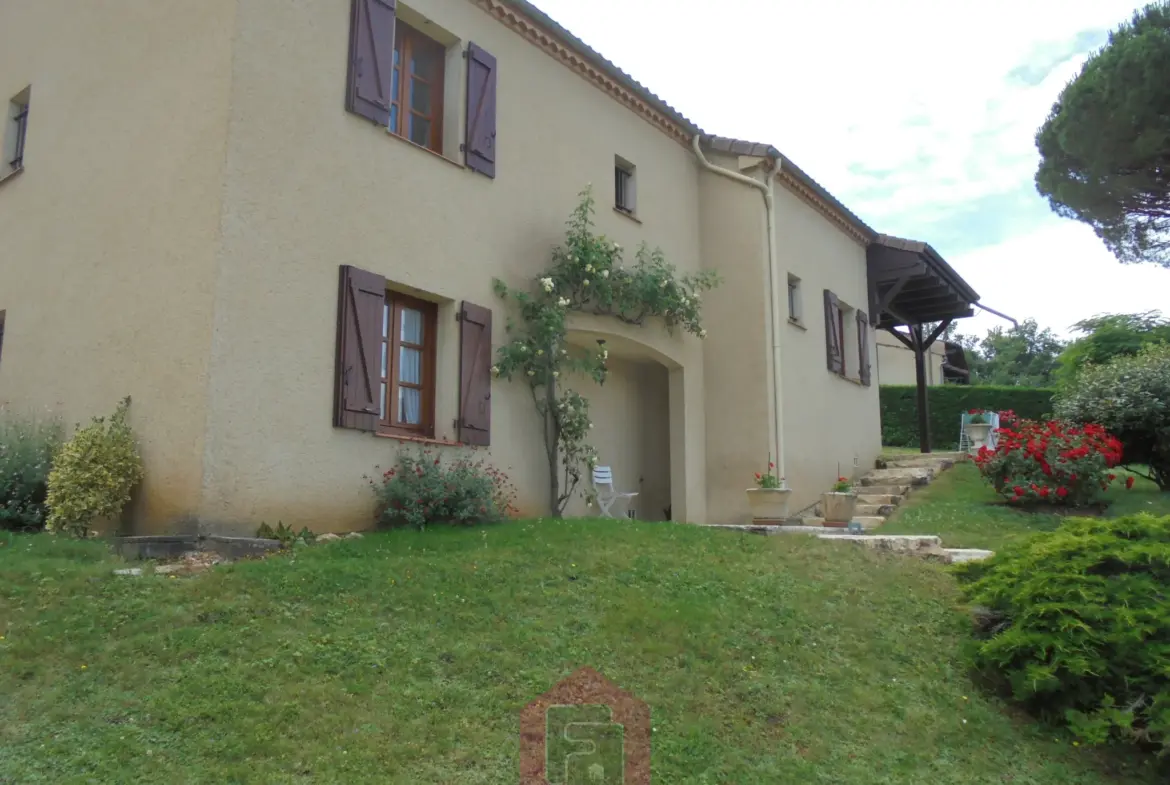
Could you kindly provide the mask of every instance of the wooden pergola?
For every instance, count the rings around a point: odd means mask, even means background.
[[[937,252],[926,243],[879,234],[867,249],[867,262],[871,323],[875,328],[887,330],[912,351],[915,359],[920,445],[921,453],[931,453],[931,440],[926,375],[926,353],[931,346],[956,319],[972,316],[979,296]],[[939,323],[926,335],[925,324]],[[895,328],[908,327],[908,335]]]

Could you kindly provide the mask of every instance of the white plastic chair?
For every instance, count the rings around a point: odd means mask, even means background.
[[[638,496],[638,492],[617,492],[614,485],[612,470],[610,466],[594,466],[592,473],[592,479],[602,517],[611,518],[617,517],[611,513],[611,509],[616,501],[633,499]],[[602,490],[607,487],[608,493]]]

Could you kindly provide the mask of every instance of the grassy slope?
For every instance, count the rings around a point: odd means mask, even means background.
[[[389,533],[307,549],[262,562],[240,563],[195,578],[115,577],[101,544],[11,537],[0,553],[0,783],[506,783],[517,779],[518,710],[580,665],[591,665],[651,703],[654,724],[653,763],[655,782],[949,785],[1088,785],[1152,783],[1146,766],[1098,756],[1014,716],[970,687],[957,654],[965,632],[952,579],[938,566],[799,537],[762,537],[669,524],[546,521],[487,529]]]
[[[945,473],[927,488],[915,492],[882,527],[881,533],[939,534],[945,546],[998,549],[1012,540],[1038,530],[1056,529],[1061,520],[1058,515],[1025,513],[1011,508],[982,480],[973,464],[964,463]],[[1146,511],[1161,515],[1170,515],[1170,493],[1160,493],[1153,483],[1138,477],[1132,490],[1126,490],[1122,482],[1116,482],[1105,496],[1110,505],[1107,514],[1114,516]],[[1118,471],[1119,476],[1127,476],[1124,472]]]

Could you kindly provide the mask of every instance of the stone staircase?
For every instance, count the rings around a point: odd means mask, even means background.
[[[880,527],[914,489],[926,486],[940,474],[967,457],[965,453],[946,452],[940,453],[885,456],[878,459],[876,468],[859,479],[856,484],[857,500],[854,521],[861,524],[864,529],[871,530]],[[824,523],[819,503],[809,516],[802,517],[800,523],[804,526],[822,527]]]
[[[969,457],[963,451],[925,454],[886,455],[879,458],[875,469],[862,477],[856,482],[857,504],[853,521],[861,524],[866,534],[849,533],[843,528],[825,527],[819,503],[811,509],[811,515],[794,517],[785,525],[743,524],[699,524],[713,528],[739,530],[750,533],[766,535],[801,534],[839,542],[849,542],[867,548],[916,556],[946,563],[957,563],[983,560],[995,555],[989,550],[945,548],[937,535],[903,535],[874,533],[912,492],[929,484],[940,474]]]

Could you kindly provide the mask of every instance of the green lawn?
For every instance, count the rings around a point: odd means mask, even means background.
[[[182,578],[117,577],[101,543],[0,536],[0,783],[509,783],[518,779],[518,711],[579,666],[592,665],[652,706],[655,783],[882,785],[1153,785],[1150,763],[1093,753],[1015,714],[970,686],[959,653],[966,631],[952,577],[938,565],[795,536],[764,537],[671,524],[545,521],[476,529],[377,534]]]
[[[881,528],[881,533],[902,534],[938,534],[946,547],[997,549],[1014,539],[1036,531],[1056,529],[1062,519],[1058,515],[1021,512],[1008,506],[982,479],[973,463],[965,462],[944,473],[928,487],[914,492]],[[1106,515],[1114,516],[1146,511],[1161,515],[1170,515],[1170,493],[1160,493],[1154,484],[1138,477],[1132,490],[1125,490],[1123,482],[1115,482],[1104,498],[1110,503]],[[1118,470],[1119,478],[1128,475]]]

